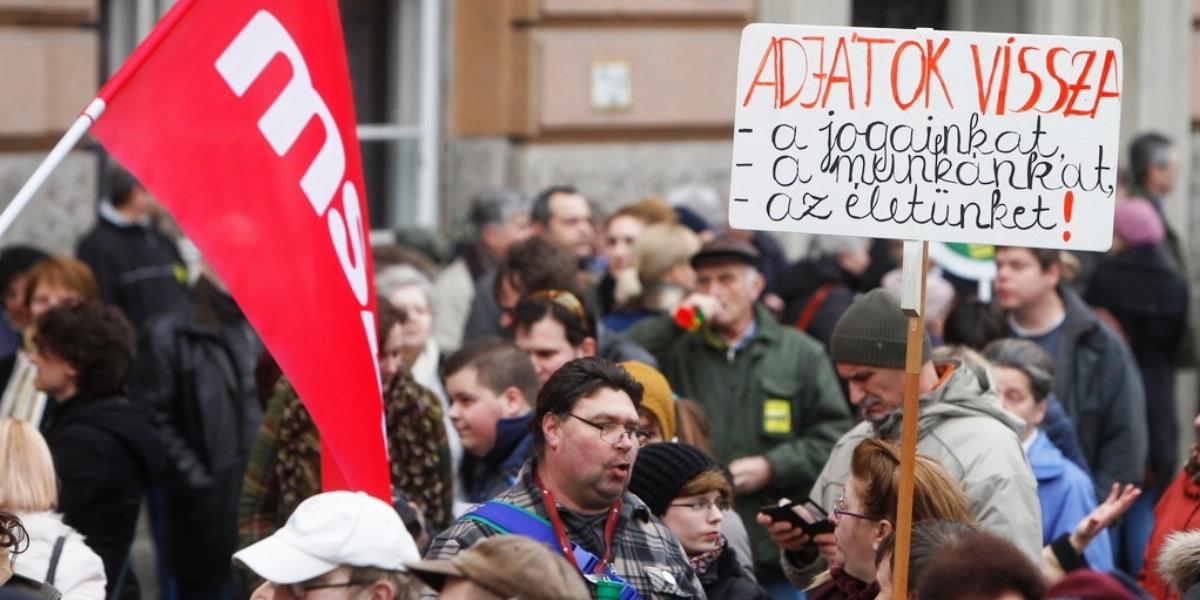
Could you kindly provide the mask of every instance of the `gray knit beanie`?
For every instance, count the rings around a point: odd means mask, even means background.
[[[907,330],[907,318],[894,297],[884,289],[874,289],[855,300],[838,321],[831,336],[830,350],[834,362],[897,369],[905,369]],[[923,340],[922,361],[929,361],[931,345],[927,332]]]

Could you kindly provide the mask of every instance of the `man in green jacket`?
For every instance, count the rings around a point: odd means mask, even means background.
[[[830,362],[817,341],[792,328],[781,326],[765,308],[755,303],[765,283],[758,269],[760,254],[750,243],[724,236],[706,244],[692,260],[698,279],[697,291],[683,302],[703,315],[703,325],[684,329],[670,315],[645,319],[626,332],[626,337],[654,354],[675,392],[701,404],[712,426],[711,451],[728,466],[734,478],[737,511],[745,523],[752,523],[759,508],[784,496],[794,496],[811,488],[837,439],[853,425]],[[765,587],[782,580],[778,549],[763,528],[750,527],[757,575]]]

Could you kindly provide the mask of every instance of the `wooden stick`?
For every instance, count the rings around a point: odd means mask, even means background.
[[[902,427],[900,477],[897,504],[897,517],[893,558],[893,597],[902,600],[908,596],[908,573],[912,518],[912,504],[917,430],[919,411],[919,386],[923,360],[924,325],[926,274],[928,267],[928,242],[905,241],[902,277],[903,287],[901,306],[908,318]]]

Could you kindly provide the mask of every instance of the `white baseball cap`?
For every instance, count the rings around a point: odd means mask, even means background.
[[[299,505],[283,527],[270,536],[235,553],[233,557],[270,582],[282,584],[300,583],[327,573],[343,565],[405,571],[404,563],[420,560],[415,542],[392,506],[363,492],[335,491],[312,496]]]

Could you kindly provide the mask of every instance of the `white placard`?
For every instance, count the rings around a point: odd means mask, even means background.
[[[739,57],[729,219],[735,228],[905,239],[1106,251],[1111,246],[1123,67],[1121,43],[1116,39],[939,31],[753,24],[743,30]]]

